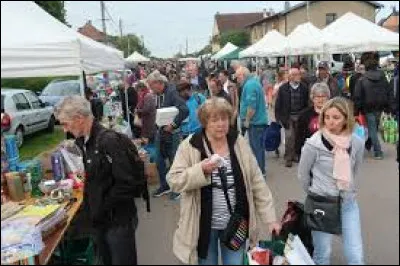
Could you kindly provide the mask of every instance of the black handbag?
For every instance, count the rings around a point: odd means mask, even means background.
[[[237,211],[233,212],[230,200],[228,194],[227,182],[226,173],[226,169],[223,167],[219,167],[218,169],[221,180],[222,187],[231,217],[221,237],[221,242],[228,248],[234,251],[239,250],[241,246],[245,243],[248,236],[249,226],[248,221],[241,213]]]
[[[228,207],[229,212],[231,216],[226,228],[223,232],[220,240],[225,246],[231,250],[236,251],[240,249],[243,244],[245,243],[248,236],[249,228],[248,218],[247,220],[237,207],[234,212],[232,208],[228,193],[228,189],[226,172],[227,168],[223,166],[218,168],[219,176],[221,180],[221,184]],[[210,154],[214,154],[208,139],[205,135],[205,141]]]
[[[308,228],[314,231],[320,231],[332,234],[340,235],[342,233],[341,212],[341,196],[321,196],[311,192],[308,192],[305,203],[305,221]]]

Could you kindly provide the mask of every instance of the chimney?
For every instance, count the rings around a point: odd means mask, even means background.
[[[268,16],[267,10],[265,7],[263,10],[263,18],[269,17]]]
[[[91,25],[92,25],[92,21],[90,20],[88,20],[86,24]]]
[[[289,1],[285,1],[284,6],[284,11],[286,11],[290,9],[290,2]]]

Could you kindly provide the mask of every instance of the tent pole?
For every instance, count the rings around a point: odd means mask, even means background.
[[[87,84],[86,83],[86,75],[83,69],[82,69],[80,73],[80,83],[81,91],[80,89],[81,95],[81,96],[85,97],[85,89]]]
[[[128,103],[128,88],[125,87],[125,92],[124,90],[125,98],[126,109],[127,119],[128,124],[130,127],[130,115]]]
[[[258,76],[259,62],[259,58],[257,55],[256,60],[256,75]]]

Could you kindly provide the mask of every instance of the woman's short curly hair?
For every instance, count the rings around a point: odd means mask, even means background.
[[[231,105],[228,101],[223,98],[217,97],[213,97],[211,98],[206,100],[199,109],[198,112],[198,117],[201,124],[203,128],[207,128],[206,127],[210,118],[214,116],[221,116],[225,117],[225,115],[230,122],[233,115],[233,109]]]

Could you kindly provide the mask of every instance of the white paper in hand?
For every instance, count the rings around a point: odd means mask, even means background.
[[[177,108],[175,107],[165,107],[167,108],[163,108],[157,109],[156,118],[156,123],[158,127],[166,126],[171,124],[178,113],[179,112]]]

